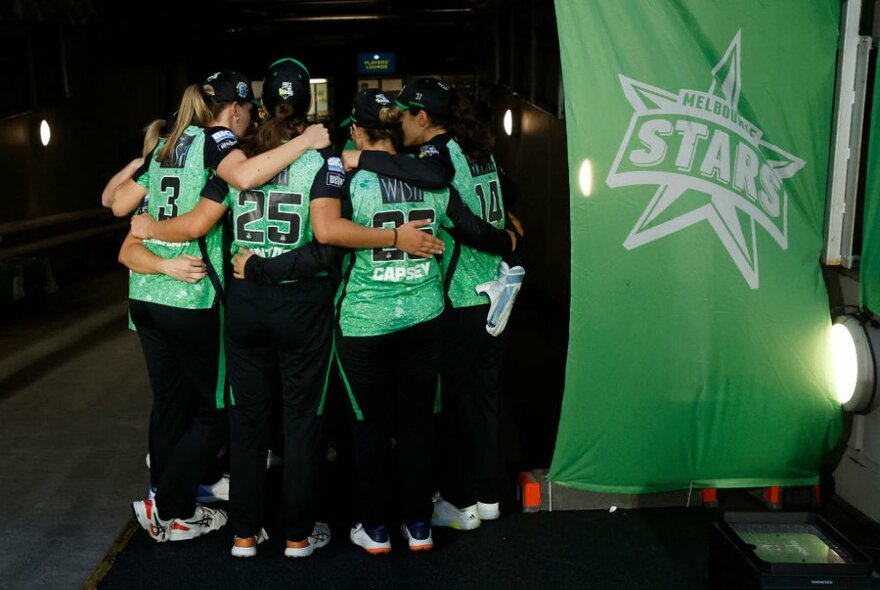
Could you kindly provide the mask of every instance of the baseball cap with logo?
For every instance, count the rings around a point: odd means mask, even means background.
[[[450,102],[451,92],[448,86],[436,78],[421,78],[408,81],[400,91],[396,101],[399,107],[403,110],[411,108],[416,108],[440,115],[448,115],[450,111]]]
[[[213,96],[215,100],[220,103],[231,102],[251,102],[258,105],[249,80],[241,74],[232,70],[221,70],[211,75],[204,81],[203,86],[208,87],[213,91],[206,92]]]
[[[282,58],[271,64],[264,80],[263,86],[262,99],[267,110],[274,112],[276,106],[282,103],[287,103],[292,106],[296,115],[303,115],[307,113],[311,104],[311,94],[310,75],[304,64],[292,58]]]
[[[356,94],[352,102],[351,115],[339,125],[343,127],[353,123],[361,127],[376,129],[386,128],[387,126],[382,123],[380,117],[381,109],[394,106],[393,102],[384,94],[378,89],[373,88],[361,91]]]

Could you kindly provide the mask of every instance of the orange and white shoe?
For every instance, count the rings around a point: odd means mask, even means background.
[[[288,540],[286,546],[284,553],[285,557],[301,558],[310,556],[314,551],[327,545],[330,541],[331,536],[329,527],[326,523],[316,522],[314,529],[310,536],[303,541],[297,542]]]
[[[231,549],[231,553],[232,557],[245,558],[253,557],[257,555],[257,546],[267,540],[268,536],[265,529],[261,529],[256,536],[248,537],[241,537],[235,536],[233,545]]]
[[[180,541],[193,539],[223,527],[228,522],[228,517],[225,511],[206,507],[197,503],[193,516],[183,519],[179,518],[174,520],[168,535],[168,540],[173,541]]]
[[[412,551],[427,551],[433,549],[433,544],[431,528],[429,523],[425,521],[420,521],[401,525],[401,534],[408,542],[409,549]]]
[[[350,535],[350,539],[352,543],[361,547],[373,555],[389,554],[391,550],[391,543],[385,526],[381,525],[372,529],[366,529],[360,522],[351,529]]]

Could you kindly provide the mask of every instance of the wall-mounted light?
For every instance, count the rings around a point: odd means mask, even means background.
[[[51,137],[51,130],[49,125],[46,120],[42,120],[40,124],[40,139],[43,146],[47,146],[49,144]]]
[[[584,197],[588,197],[591,195],[593,186],[593,166],[591,160],[585,158],[581,163],[578,172],[578,185],[581,192]]]
[[[310,81],[311,84],[325,84],[329,81],[325,78],[311,78]]]
[[[831,342],[834,374],[838,400],[846,411],[863,414],[869,413],[880,405],[880,396],[876,372],[877,364],[876,352],[880,343],[880,328],[869,320],[851,315],[835,318],[831,331]]]
[[[520,133],[521,119],[521,113],[519,108],[514,107],[514,108],[506,110],[502,120],[503,128],[507,136],[518,137]]]

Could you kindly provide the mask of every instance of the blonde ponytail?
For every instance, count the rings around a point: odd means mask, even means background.
[[[192,84],[185,89],[178,111],[178,115],[174,126],[166,142],[157,156],[158,162],[169,163],[173,160],[174,148],[186,128],[191,125],[203,127],[209,126],[214,120],[213,109],[206,102],[202,87],[197,84]]]
[[[155,148],[161,136],[162,129],[167,121],[160,119],[156,119],[143,129],[145,135],[144,139],[142,155],[145,160]]]

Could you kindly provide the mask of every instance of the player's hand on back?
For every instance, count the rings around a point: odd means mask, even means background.
[[[420,219],[403,224],[397,228],[397,237],[396,248],[409,254],[422,257],[431,257],[437,254],[442,254],[445,248],[444,242],[427,232],[418,229],[429,224],[433,220],[425,219]]]
[[[254,255],[249,249],[240,247],[237,253],[233,257],[233,276],[237,279],[245,279],[245,270],[246,264],[249,258]]]
[[[516,231],[520,236],[524,236],[524,230],[521,222],[518,217],[508,210],[507,213],[507,217],[516,230]]]
[[[361,152],[360,150],[344,150],[342,153],[342,161],[346,172],[358,168],[359,164],[359,160]]]
[[[206,265],[201,258],[188,255],[183,255],[170,259],[163,260],[162,273],[177,280],[194,283],[206,277],[207,271]]]
[[[134,237],[141,239],[149,239],[152,237],[151,233],[152,225],[156,223],[155,219],[146,213],[132,216],[130,223],[131,227],[131,232]]]

